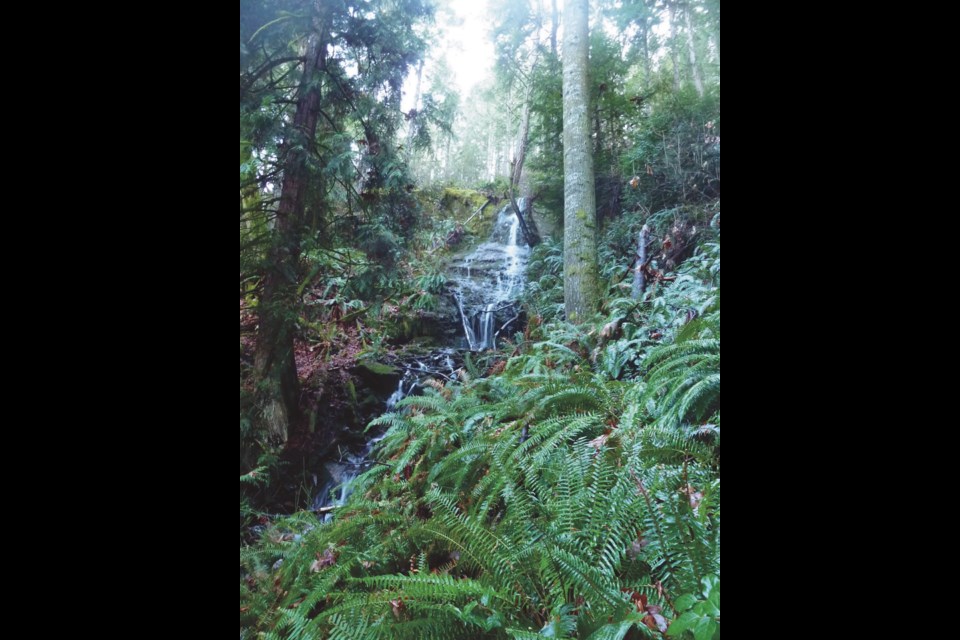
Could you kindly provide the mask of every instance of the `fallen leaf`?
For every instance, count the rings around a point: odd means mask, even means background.
[[[337,561],[337,556],[331,549],[327,549],[322,555],[318,553],[317,555],[317,559],[311,566],[311,573],[318,573],[324,569],[335,565]]]
[[[665,618],[658,613],[649,613],[643,620],[644,624],[653,631],[659,631],[664,633],[668,630],[669,626]]]
[[[648,600],[647,596],[637,592],[635,592],[632,597],[632,599],[637,608],[638,612],[644,612],[648,605]]]
[[[610,435],[603,435],[588,443],[598,452],[600,452],[606,444],[609,439]]]
[[[613,338],[618,334],[620,326],[621,319],[617,319],[610,323],[605,326],[601,332],[600,337],[606,340],[609,340]]]
[[[691,506],[696,514],[704,498],[704,494],[696,489],[692,486],[688,486],[687,488],[681,490],[681,493],[683,493],[689,497]]]

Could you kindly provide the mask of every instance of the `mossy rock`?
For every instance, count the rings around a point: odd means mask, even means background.
[[[448,208],[452,208],[458,205],[469,208],[476,208],[483,205],[488,198],[483,194],[473,190],[448,187],[444,189],[442,200],[442,204]]]
[[[376,376],[395,376],[400,375],[401,372],[395,367],[375,361],[367,360],[366,361],[362,361],[358,364],[359,368],[363,369]]]

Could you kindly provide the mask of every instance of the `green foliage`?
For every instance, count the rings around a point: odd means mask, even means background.
[[[547,238],[533,250],[527,269],[528,282],[525,291],[525,302],[532,314],[550,322],[562,319],[565,313],[563,283],[564,259],[564,245],[561,239]]]
[[[650,100],[650,109],[642,118],[633,147],[626,150],[621,161],[621,169],[624,175],[633,175],[639,178],[639,188],[628,190],[625,200],[627,208],[639,204],[651,210],[669,208],[681,203],[693,203],[706,201],[720,196],[720,106],[719,89],[711,89],[703,99],[691,90],[676,92],[662,88]]]
[[[390,298],[410,294],[404,262],[422,215],[401,141],[408,130],[400,106],[403,84],[410,70],[420,63],[426,47],[423,25],[432,17],[433,4],[422,0],[337,0],[333,2],[246,0],[240,4],[240,299],[251,315],[246,330],[248,367],[241,366],[241,384],[252,398],[241,404],[241,463],[248,463],[271,444],[265,442],[266,416],[284,415],[274,407],[281,402],[289,415],[296,416],[297,380],[280,366],[291,361],[294,341],[305,336],[327,357],[334,348],[368,331],[358,320]],[[308,42],[322,43],[320,64],[303,59]],[[294,425],[275,419],[276,435],[282,440],[290,429],[306,430],[305,421]],[[260,359],[259,371],[250,366],[254,344],[273,356]],[[425,297],[419,301],[420,309],[436,303]],[[424,112],[435,121],[439,105]]]
[[[423,58],[427,4],[418,0],[280,4],[270,1],[241,2],[241,639],[576,638],[619,640],[668,636],[709,640],[720,637],[720,295],[719,190],[719,89],[709,87],[705,97],[672,89],[667,67],[646,69],[640,52],[677,49],[653,33],[661,6],[629,0],[616,6],[624,32],[635,38],[630,53],[598,31],[592,37],[591,115],[605,227],[599,251],[607,293],[600,323],[573,326],[563,322],[563,244],[549,239],[533,251],[524,303],[530,323],[502,355],[467,356],[460,382],[435,382],[368,426],[384,434],[371,467],[354,480],[352,498],[325,523],[309,512],[275,520],[254,545],[250,534],[279,466],[261,440],[249,342],[244,342],[244,314],[258,309],[261,273],[268,269],[284,155],[298,149],[309,156],[304,220],[297,230],[299,258],[283,266],[292,284],[288,313],[301,338],[319,348],[354,330],[366,356],[377,356],[391,338],[409,334],[420,313],[439,307],[448,283],[437,258],[449,255],[448,239],[487,196],[442,182],[453,174],[464,184],[486,183],[488,194],[506,191],[503,174],[521,100],[530,95],[532,113],[529,167],[540,210],[559,212],[563,202],[562,97],[559,60],[547,48],[548,18],[532,3],[505,3],[495,25],[500,81],[477,88],[468,103],[478,116],[457,132],[460,98],[443,77],[429,77],[417,114],[400,111],[400,87]],[[320,81],[323,114],[315,140],[294,143],[291,103],[301,67],[295,58],[320,6],[324,11],[332,55]],[[628,269],[641,226],[654,229],[653,277],[645,299],[631,299]],[[719,28],[719,6],[710,1],[696,13],[695,23]],[[657,252],[669,237],[690,243],[670,258]],[[490,221],[478,216],[465,231],[480,236]],[[433,186],[415,190],[414,177]]]
[[[720,619],[721,613],[720,580],[718,576],[713,575],[703,578],[703,591],[696,594],[688,594],[678,599],[675,605],[676,609],[681,615],[671,626],[668,633],[669,637],[682,637],[686,634],[692,633],[695,640],[713,640],[720,637]]]
[[[598,349],[598,328],[543,324],[500,374],[484,377],[472,359],[466,363],[470,381],[429,386],[423,395],[405,398],[394,412],[372,421],[370,429],[387,429],[373,468],[357,479],[353,496],[331,524],[319,526],[307,517],[280,523],[258,548],[242,554],[241,606],[259,614],[245,625],[284,638],[603,638],[647,637],[655,613],[701,639],[718,630],[719,589],[713,586],[720,570],[719,397],[698,391],[719,366],[719,245],[690,260],[681,271],[701,284],[672,283],[642,313],[656,319],[675,303],[702,305],[714,300],[699,319],[676,328],[676,344],[636,344],[641,363],[611,377],[601,364],[584,366]]]

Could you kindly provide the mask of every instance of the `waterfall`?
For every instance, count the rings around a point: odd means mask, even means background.
[[[375,448],[384,438],[385,433],[368,441],[361,453],[345,453],[339,460],[326,463],[325,468],[330,479],[320,489],[313,501],[312,510],[318,514],[325,523],[331,520],[335,509],[344,505],[352,494],[354,481],[358,476],[372,467],[373,463],[371,456]],[[456,380],[458,376],[457,370],[458,366],[454,358],[456,352],[451,349],[441,349],[431,354],[402,364],[404,372],[395,391],[386,402],[386,412],[398,411],[397,405],[404,398],[417,393],[428,379],[433,378]]]
[[[345,504],[353,492],[353,482],[361,473],[369,469],[372,465],[370,457],[376,445],[384,439],[385,434],[369,440],[361,454],[347,454],[338,462],[332,462],[325,465],[331,478],[315,497],[312,507],[313,512],[320,514],[324,522],[332,520],[332,510]],[[335,489],[337,494],[331,496]]]
[[[517,300],[522,292],[530,248],[520,242],[520,221],[514,212],[512,206],[508,205],[501,210],[489,241],[480,245],[473,253],[453,263],[456,286],[455,295],[463,326],[466,345],[471,351],[481,351],[495,348],[498,334],[510,324],[509,318],[515,314]],[[522,211],[526,208],[526,199],[521,199],[518,204]],[[497,331],[498,318],[507,320]]]
[[[530,247],[520,243],[520,222],[510,205],[501,210],[490,238],[470,254],[456,261],[450,266],[456,301],[463,327],[466,346],[472,351],[482,351],[495,348],[499,334],[511,326],[518,316],[518,300],[523,290]],[[316,496],[312,508],[325,521],[331,520],[334,509],[345,504],[353,491],[354,479],[372,467],[371,455],[376,445],[386,436],[382,435],[369,441],[362,452],[343,454],[339,460],[325,464],[329,479]],[[386,412],[403,411],[397,405],[405,398],[420,391],[428,379],[457,380],[456,350],[447,348],[439,350],[419,359],[396,364],[404,370],[395,392],[386,401]],[[521,212],[527,208],[526,199],[518,202]]]

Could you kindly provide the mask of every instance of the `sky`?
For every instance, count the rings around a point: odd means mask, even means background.
[[[439,36],[432,42],[425,65],[422,91],[428,91],[432,63],[445,56],[449,67],[454,75],[453,81],[464,100],[472,89],[492,73],[494,48],[490,35],[493,18],[490,14],[490,0],[438,0],[438,4],[445,5],[437,9],[435,30]],[[414,70],[405,84],[403,106],[405,111],[413,107],[412,103],[416,90],[416,71]],[[607,21],[601,26],[611,38],[617,38],[619,34],[612,22]],[[665,20],[653,29],[659,36],[666,37],[669,31],[669,22]]]
[[[431,63],[445,55],[449,67],[454,75],[453,80],[461,96],[466,97],[474,87],[481,82],[491,73],[495,50],[488,34],[491,22],[488,16],[488,0],[446,0],[446,4],[454,15],[453,19],[444,9],[437,10],[436,27],[440,37],[432,45],[424,71],[423,92],[428,88],[427,80],[431,73]],[[416,86],[415,70],[405,85],[403,106],[404,110],[411,108]]]
[[[456,82],[464,96],[468,95],[471,89],[489,74],[494,56],[494,49],[488,33],[490,22],[488,18],[488,0],[449,0],[450,7],[464,23],[456,26],[450,24],[438,25],[446,32],[445,37],[446,51],[448,62],[456,77]]]

